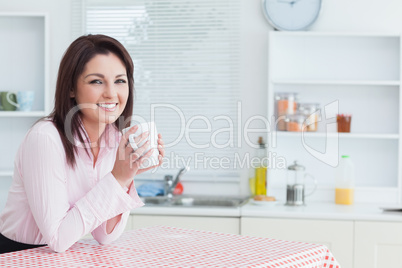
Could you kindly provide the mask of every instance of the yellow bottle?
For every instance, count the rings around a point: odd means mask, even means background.
[[[266,181],[267,168],[265,167],[259,167],[255,169],[255,184],[256,182],[255,193],[257,195],[266,195],[267,192]]]
[[[338,204],[350,205],[353,204],[354,200],[354,189],[352,188],[336,188],[335,191],[335,203]]]
[[[339,163],[336,174],[335,191],[335,203],[345,205],[352,205],[354,202],[354,185],[355,181],[354,174],[354,166],[349,156],[343,155]]]
[[[259,164],[255,169],[255,195],[266,195],[267,193],[267,163],[264,163],[264,160],[266,160],[266,151],[264,142],[262,137],[259,137],[258,144],[259,142],[259,147],[257,151],[257,157],[260,159]]]

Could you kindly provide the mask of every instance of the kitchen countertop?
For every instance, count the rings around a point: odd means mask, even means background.
[[[330,220],[357,220],[380,221],[398,221],[402,222],[402,212],[384,212],[380,207],[380,205],[372,204],[337,205],[333,203],[312,203],[314,202],[309,203],[304,206],[286,206],[282,203],[267,206],[257,205],[249,202],[241,208],[241,217],[258,217],[281,218],[313,219]]]
[[[132,210],[131,213],[133,215],[139,214],[144,215],[164,215],[187,216],[205,216],[205,217],[209,216],[230,217],[241,217],[241,207],[234,208],[216,207],[189,207],[159,206],[155,205],[149,206],[146,205],[142,207]]]
[[[338,205],[331,203],[312,202],[305,205],[296,207],[286,206],[282,203],[267,206],[259,205],[255,205],[250,201],[241,207],[236,208],[192,207],[176,207],[150,206],[145,206],[131,211],[131,215],[163,215],[190,216],[243,217],[281,218],[309,219],[330,220],[356,220],[379,221],[402,222],[402,212],[385,212],[380,209],[381,205],[371,204]]]

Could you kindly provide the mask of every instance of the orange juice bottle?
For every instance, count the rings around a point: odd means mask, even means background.
[[[354,186],[355,182],[354,171],[354,165],[351,159],[348,155],[342,155],[339,165],[336,172],[335,193],[335,203],[337,204],[350,205],[354,203]]]

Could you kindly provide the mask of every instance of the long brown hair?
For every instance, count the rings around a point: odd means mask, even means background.
[[[61,61],[58,73],[55,95],[55,105],[53,110],[48,117],[54,124],[58,131],[65,150],[67,162],[71,167],[75,167],[76,162],[75,155],[78,149],[74,142],[69,139],[66,131],[68,131],[82,143],[84,142],[84,130],[79,117],[80,111],[73,113],[70,124],[71,130],[65,129],[65,121],[71,110],[76,109],[77,104],[74,98],[70,98],[70,91],[76,92],[78,77],[83,73],[86,64],[95,56],[101,54],[105,55],[112,53],[119,57],[126,68],[129,89],[129,93],[127,103],[121,115],[114,123],[117,129],[127,127],[131,122],[124,119],[131,117],[133,109],[134,83],[133,75],[134,67],[132,60],[129,54],[122,44],[115,39],[104,35],[90,35],[78,37],[67,49]],[[120,119],[124,120],[122,125]]]

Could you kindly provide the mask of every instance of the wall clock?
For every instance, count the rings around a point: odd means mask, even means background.
[[[318,19],[321,9],[322,4],[322,0],[262,0],[262,6],[263,12],[265,16],[268,21],[274,28],[278,30],[291,31],[295,31],[306,30]]]

